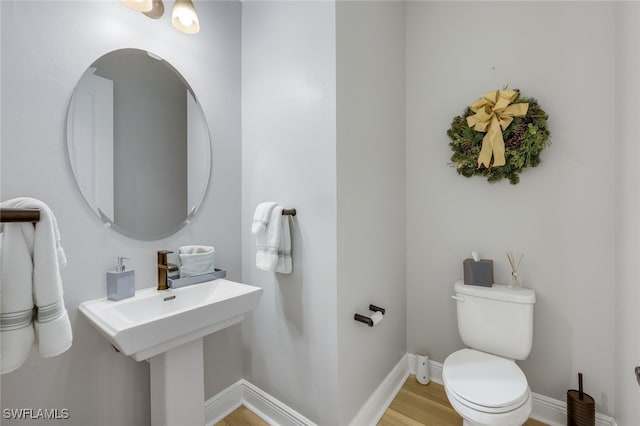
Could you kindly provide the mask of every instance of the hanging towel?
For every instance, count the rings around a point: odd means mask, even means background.
[[[254,215],[251,230],[252,234],[257,234],[261,233],[265,231],[271,215],[273,208],[278,204],[275,202],[263,202],[257,206]]]
[[[2,249],[0,264],[0,373],[4,374],[18,369],[28,358],[32,345],[36,341],[41,357],[51,357],[64,353],[72,344],[72,332],[67,312],[64,305],[62,283],[59,269],[66,266],[66,257],[60,242],[60,235],[55,217],[47,205],[39,200],[28,198],[18,198],[1,203],[2,208],[38,208],[40,212],[40,220],[35,225],[31,223],[12,223],[0,224],[2,235]]]
[[[208,246],[203,246],[191,245],[189,246],[183,246],[178,249],[178,262],[180,269],[180,278],[201,275],[215,272],[214,256],[215,252],[214,247]]]
[[[287,274],[292,273],[291,241],[290,232],[290,215],[281,215],[279,222],[281,227],[281,237],[278,252],[278,260],[275,272]]]
[[[292,270],[291,247],[291,242],[288,216],[283,216],[281,211],[285,208],[277,203],[269,202],[258,205],[255,212],[253,225],[257,225],[255,219],[258,217],[263,217],[265,208],[271,211],[264,223],[264,229],[260,226],[252,226],[252,231],[256,236],[256,243],[257,247],[256,256],[256,265],[258,269],[283,273],[290,273]]]

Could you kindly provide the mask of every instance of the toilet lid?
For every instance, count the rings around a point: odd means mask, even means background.
[[[491,409],[500,408],[505,408],[520,404],[528,395],[528,385],[525,375],[514,362],[497,356],[470,349],[464,349],[451,354],[445,361],[443,367],[443,378],[448,389],[471,404]]]

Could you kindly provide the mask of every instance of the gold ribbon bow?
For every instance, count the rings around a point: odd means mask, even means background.
[[[482,98],[473,103],[470,108],[475,114],[467,117],[467,124],[472,127],[477,131],[486,132],[478,159],[478,166],[483,165],[488,168],[493,155],[493,167],[502,166],[505,164],[503,132],[511,123],[514,117],[526,116],[528,108],[528,103],[524,103],[510,104],[518,97],[518,92],[510,89],[498,90],[485,93]]]

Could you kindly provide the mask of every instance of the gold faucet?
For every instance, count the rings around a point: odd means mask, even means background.
[[[167,277],[170,266],[167,261],[167,254],[174,252],[167,250],[159,250],[157,253],[158,282],[157,290],[161,291],[169,288],[167,285]]]

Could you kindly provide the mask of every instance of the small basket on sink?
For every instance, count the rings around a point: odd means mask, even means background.
[[[168,278],[167,281],[168,287],[175,289],[189,285],[210,281],[226,277],[226,270],[218,269],[216,268],[214,272],[210,273],[182,278]]]

